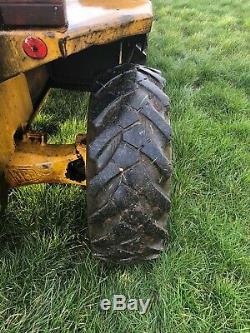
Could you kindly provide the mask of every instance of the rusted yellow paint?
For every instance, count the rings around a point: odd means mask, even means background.
[[[17,76],[4,82],[0,83],[0,174],[4,168],[15,149],[14,136],[15,133],[18,128],[25,128],[26,125],[33,112],[33,108],[28,86],[26,78],[24,74],[21,74]]]
[[[61,57],[64,57],[94,45],[104,44],[126,37],[139,34],[144,34],[150,31],[152,23],[152,6],[150,0],[69,0],[67,2],[68,27],[60,29],[22,30],[0,31],[0,81],[7,79],[18,74],[39,66]],[[45,59],[39,60],[35,60],[28,57],[24,52],[21,45],[27,36],[37,37],[43,40],[48,46],[48,54]]]
[[[19,144],[7,165],[4,172],[6,182],[10,188],[18,187],[25,185],[45,183],[69,184],[85,186],[86,182],[85,180],[78,182],[70,179],[67,175],[68,168],[70,163],[75,161],[82,157],[85,162],[86,160],[86,147],[82,145],[79,151],[76,145],[58,145],[36,144],[25,142]]]
[[[27,126],[34,113],[30,92],[30,88],[34,88],[34,86],[40,87],[40,79],[37,83],[28,80],[24,73],[0,83],[0,207],[5,201],[7,193],[5,189],[19,186],[40,183],[57,183],[81,185],[85,186],[85,181],[78,182],[72,180],[66,176],[67,170],[69,163],[77,160],[81,157],[85,162],[86,158],[86,148],[82,141],[84,137],[79,135],[76,145],[47,145],[40,142],[32,145],[29,135],[24,135],[27,129]],[[47,75],[41,75],[41,81],[46,82]],[[39,140],[39,136],[32,135],[33,139]],[[15,141],[15,134],[20,132],[21,136],[17,135]]]
[[[39,29],[0,31],[0,204],[5,202],[7,188],[37,183],[56,183],[85,185],[85,181],[78,182],[72,180],[66,175],[69,163],[81,158],[86,162],[86,148],[84,144],[68,145],[47,145],[14,140],[14,136],[18,129],[25,131],[28,123],[34,114],[33,109],[33,104],[37,104],[41,91],[45,86],[48,79],[47,67],[41,66],[61,57],[66,57],[94,45],[105,44],[126,37],[149,33],[152,23],[152,6],[150,0],[67,0],[68,26],[60,29]],[[35,60],[28,57],[23,50],[22,46],[23,42],[28,36],[37,37],[43,40],[48,48],[48,53],[45,59]],[[29,72],[33,69],[39,70],[36,74]]]

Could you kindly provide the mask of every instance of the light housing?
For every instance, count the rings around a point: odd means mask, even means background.
[[[47,56],[48,50],[47,46],[44,41],[43,42],[40,38],[29,36],[28,36],[23,42],[22,46],[24,51],[30,58],[35,59],[43,59]]]

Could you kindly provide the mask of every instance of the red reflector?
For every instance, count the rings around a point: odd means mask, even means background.
[[[47,46],[41,39],[29,36],[24,41],[22,46],[24,51],[30,58],[37,59],[43,59],[47,56],[47,52],[48,52]]]

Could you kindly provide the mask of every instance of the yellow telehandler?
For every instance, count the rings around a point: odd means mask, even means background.
[[[0,199],[2,217],[7,203],[8,191],[19,186],[42,183],[59,184],[71,184],[86,187],[89,236],[94,255],[101,260],[116,263],[132,263],[157,258],[164,248],[167,234],[166,227],[167,215],[170,209],[170,182],[172,170],[171,153],[171,132],[169,116],[169,99],[164,92],[165,81],[158,70],[146,67],[147,36],[151,29],[153,19],[151,2],[147,0],[37,0],[0,0]],[[90,92],[87,134],[76,134],[76,141],[71,144],[56,145],[47,144],[47,134],[30,130],[32,122],[50,88],[80,89]]]

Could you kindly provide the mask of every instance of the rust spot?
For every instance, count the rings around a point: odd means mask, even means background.
[[[43,163],[45,164],[41,164],[41,168],[44,169],[49,170],[47,169],[51,169],[52,165],[52,163]]]

